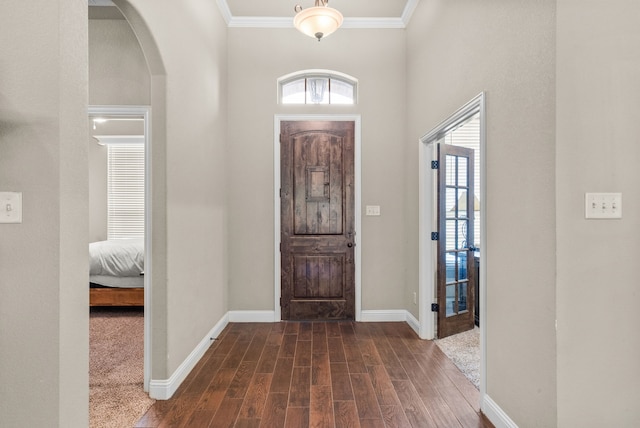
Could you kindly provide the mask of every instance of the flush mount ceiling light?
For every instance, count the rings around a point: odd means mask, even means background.
[[[341,25],[343,21],[343,15],[337,10],[327,6],[329,0],[315,0],[315,6],[304,11],[300,5],[296,5],[294,9],[297,13],[294,18],[294,26],[301,32],[311,37],[315,37],[318,41],[336,31]]]

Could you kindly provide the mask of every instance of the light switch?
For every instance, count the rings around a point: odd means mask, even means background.
[[[621,193],[585,193],[585,218],[590,219],[618,219],[622,218],[622,197]]]
[[[366,216],[380,216],[380,206],[368,206],[370,205],[366,206]]]
[[[0,223],[22,223],[22,192],[0,192]]]

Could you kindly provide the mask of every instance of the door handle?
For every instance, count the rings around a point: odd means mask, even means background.
[[[349,242],[348,244],[347,242],[347,247],[351,248],[352,247],[355,245],[351,242]]]

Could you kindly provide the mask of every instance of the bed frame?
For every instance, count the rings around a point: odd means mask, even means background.
[[[144,288],[113,288],[109,287],[93,288],[90,288],[90,306],[144,306]]]

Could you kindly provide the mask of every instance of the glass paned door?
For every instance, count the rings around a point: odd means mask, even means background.
[[[444,337],[474,328],[474,284],[477,279],[473,273],[474,227],[474,150],[451,145],[439,144],[438,149],[438,277],[438,337]]]

